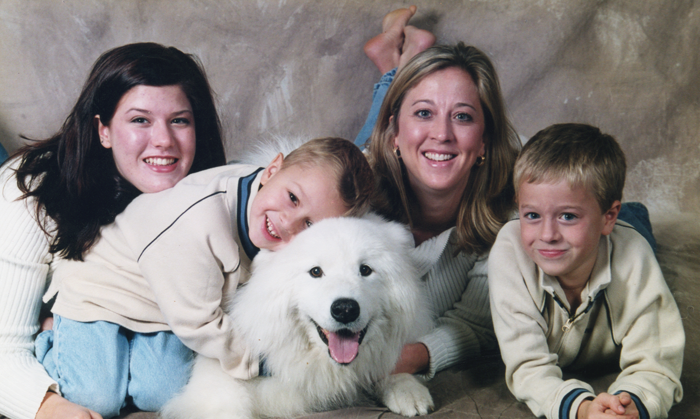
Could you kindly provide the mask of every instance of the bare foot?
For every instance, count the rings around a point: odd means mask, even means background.
[[[415,14],[417,7],[413,5],[408,8],[397,9],[390,12],[383,18],[382,25],[383,32],[369,40],[364,47],[364,52],[383,74],[395,68],[399,66],[400,59],[404,42],[404,29],[411,17]]]
[[[396,35],[400,35],[404,27],[415,13],[418,6],[412,5],[408,8],[396,9],[386,14],[382,22],[382,29],[384,33],[394,31]]]
[[[413,26],[408,25],[404,27],[404,32],[405,38],[402,50],[397,67],[400,69],[412,58],[417,54],[434,45],[436,38],[432,33],[426,30],[420,29]]]

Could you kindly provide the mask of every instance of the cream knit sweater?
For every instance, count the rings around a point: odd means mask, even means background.
[[[20,195],[12,169],[5,166],[0,173],[0,254],[0,414],[13,419],[34,419],[47,390],[58,390],[57,384],[50,378],[34,355],[34,339],[39,327],[38,319],[42,296],[48,280],[52,258],[48,251],[51,238],[42,231],[34,217],[35,209],[33,200],[16,200]]]
[[[489,307],[489,295],[487,273],[487,255],[479,256],[458,251],[458,247],[449,240],[455,229],[451,228],[423,243],[414,249],[414,257],[419,260],[422,276],[426,282],[430,301],[438,317],[437,326],[432,332],[421,338],[420,342],[427,346],[430,356],[430,366],[426,377],[431,378],[439,371],[459,364],[471,361],[483,354],[497,349]]]

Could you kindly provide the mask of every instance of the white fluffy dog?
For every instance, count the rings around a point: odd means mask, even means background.
[[[410,255],[413,245],[412,236],[403,225],[385,222],[377,217],[326,219],[303,231],[285,248],[277,252],[261,251],[255,258],[252,277],[247,284],[240,288],[227,308],[236,326],[236,332],[264,362],[268,375],[246,381],[234,379],[222,371],[217,361],[202,357],[196,359],[191,379],[182,392],[166,405],[161,413],[167,419],[278,417],[289,417],[361,403],[368,396],[377,399],[393,411],[408,416],[426,414],[433,405],[429,390],[411,374],[391,374],[404,344],[415,340],[432,327],[432,317],[428,308],[423,288]]]

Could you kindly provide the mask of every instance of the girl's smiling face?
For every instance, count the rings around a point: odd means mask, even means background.
[[[138,85],[127,91],[120,100],[109,125],[104,125],[97,114],[96,118],[101,144],[106,148],[111,148],[116,167],[123,177],[142,192],[157,192],[170,188],[188,174],[194,160],[196,145],[194,115],[189,101],[180,86],[157,86]]]
[[[261,187],[252,202],[249,217],[249,238],[255,246],[262,249],[277,250],[283,247],[299,233],[321,219],[343,216],[348,210],[338,191],[338,181],[332,169],[325,164],[297,164],[282,168],[283,158],[280,153],[265,170],[261,178]]]
[[[484,156],[485,146],[483,137],[485,125],[478,89],[468,74],[459,68],[451,67],[434,72],[425,77],[414,87],[408,91],[402,103],[398,116],[398,132],[394,140],[394,146],[398,147],[412,188],[417,194],[457,194],[461,196],[466,187],[470,172],[478,156]]]

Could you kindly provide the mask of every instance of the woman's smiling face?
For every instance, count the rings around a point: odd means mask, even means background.
[[[483,156],[485,147],[483,137],[485,125],[478,89],[468,74],[459,68],[451,67],[433,73],[422,79],[417,85],[407,92],[398,115],[398,132],[394,140],[394,145],[399,147],[401,157],[406,168],[411,187],[415,193],[427,196],[438,194],[462,194],[467,184],[470,172],[478,156]]]
[[[188,174],[194,159],[196,146],[194,114],[188,99],[180,86],[158,86],[138,85],[126,92],[120,100],[110,123],[106,125],[96,116],[102,146],[112,149],[114,161],[119,172],[124,178],[141,191],[146,193],[157,192],[170,188]]]

